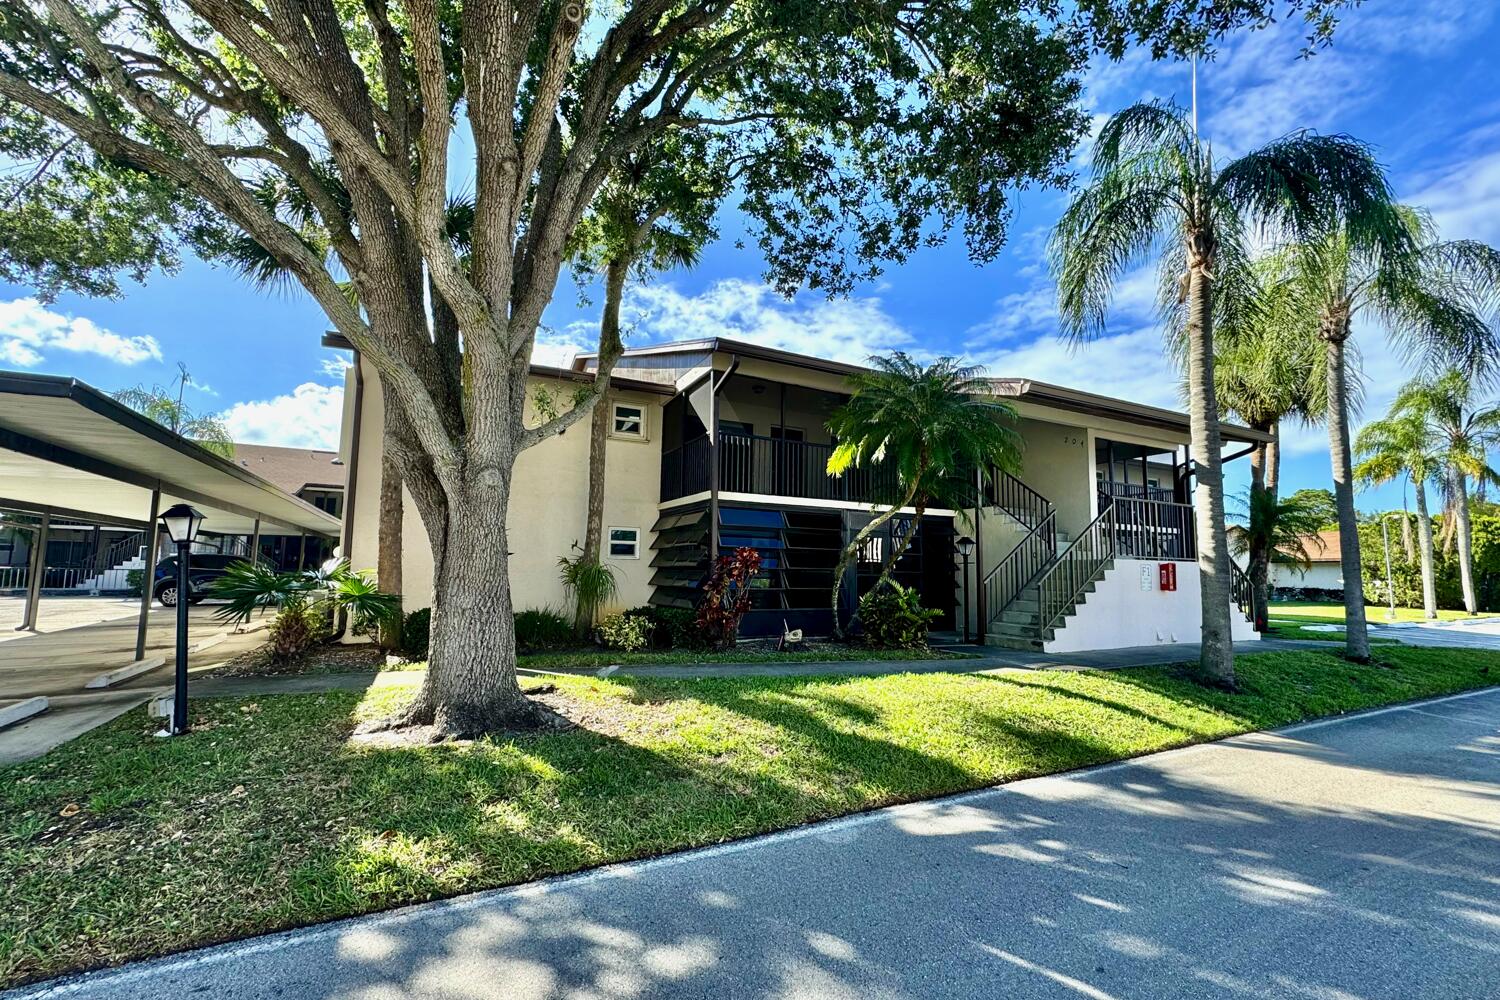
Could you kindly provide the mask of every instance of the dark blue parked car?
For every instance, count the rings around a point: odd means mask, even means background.
[[[189,567],[189,586],[188,603],[197,604],[207,596],[207,588],[211,581],[224,575],[226,569],[231,563],[243,561],[243,557],[222,555],[211,553],[195,553],[190,556]],[[174,556],[162,560],[156,565],[151,594],[166,607],[175,607],[178,599],[178,559]]]

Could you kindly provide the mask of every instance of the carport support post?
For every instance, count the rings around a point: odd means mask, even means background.
[[[145,534],[146,548],[145,566],[142,571],[141,597],[135,648],[135,662],[144,659],[147,627],[154,580],[155,567],[158,560],[160,526],[157,521],[160,503],[160,489],[154,489],[151,494],[149,513]]]
[[[260,550],[261,522],[259,518],[255,518],[254,523],[250,554],[250,562],[254,565],[258,565]]]
[[[39,603],[45,571],[45,556],[50,527],[50,513],[43,513],[40,524],[33,537],[33,547],[30,555],[27,584],[27,599],[22,622],[16,631],[35,631],[37,623]]]
[[[299,532],[299,550],[298,569],[299,571],[305,568],[306,542],[307,537],[305,532]]]

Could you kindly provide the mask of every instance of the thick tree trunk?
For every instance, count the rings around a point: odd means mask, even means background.
[[[591,416],[586,519],[583,556],[597,563],[602,557],[603,510],[606,484],[606,453],[611,417],[610,409],[602,397],[595,405]],[[620,309],[629,266],[625,259],[610,260],[606,269],[605,300],[600,329],[599,350],[601,368],[613,362],[623,350],[619,321]],[[594,622],[584,620],[592,615],[580,605],[575,611],[575,627],[582,635]]]
[[[535,727],[545,715],[521,693],[516,676],[516,651],[512,599],[508,579],[508,542],[506,526],[510,481],[508,468],[503,475],[467,476],[463,494],[450,499],[442,561],[434,566],[435,588],[428,669],[422,691],[403,723],[432,725],[438,737],[466,738],[501,729]]]
[[[1431,521],[1428,512],[1425,487],[1421,480],[1414,480],[1415,504],[1418,518],[1417,525],[1418,545],[1421,564],[1421,573],[1424,615],[1428,619],[1436,619],[1437,615],[1435,592],[1434,550]]]
[[[1471,615],[1478,613],[1478,606],[1472,571],[1472,541],[1469,500],[1467,493],[1467,476],[1456,470],[1451,471],[1455,501],[1456,534],[1461,582],[1465,609]]]
[[[403,482],[400,469],[400,459],[393,449],[383,447],[378,507],[377,540],[377,584],[382,591],[392,594],[402,594],[402,574],[403,545],[402,530],[403,506]],[[384,396],[383,440],[389,442],[405,432],[398,405],[394,399]],[[386,625],[380,638],[383,646],[388,649],[400,649],[402,621],[398,618]]]
[[[1349,408],[1345,351],[1348,329],[1347,315],[1325,319],[1322,333],[1326,344],[1328,395],[1328,426],[1332,471],[1341,542],[1341,563],[1343,575],[1347,657],[1356,662],[1368,662],[1370,657],[1354,491],[1349,423]]]
[[[1225,510],[1221,463],[1221,437],[1214,379],[1212,312],[1213,281],[1206,252],[1190,246],[1192,261],[1189,272],[1187,328],[1191,453],[1195,479],[1194,498],[1200,579],[1201,639],[1200,666],[1207,679],[1232,688],[1235,682],[1230,612],[1231,592],[1231,571],[1225,532]]]

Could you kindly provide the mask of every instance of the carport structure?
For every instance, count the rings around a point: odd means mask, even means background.
[[[148,560],[137,629],[136,660],[143,656],[151,596],[150,571],[157,549],[157,514],[176,502],[190,503],[206,515],[202,531],[259,538],[261,532],[338,537],[341,522],[234,463],[177,434],[74,378],[0,371],[0,510],[29,515],[34,521],[23,628],[34,628],[41,595],[47,535],[53,521],[72,520],[140,529],[146,532]]]

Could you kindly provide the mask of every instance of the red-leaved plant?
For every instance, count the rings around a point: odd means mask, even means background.
[[[730,648],[736,640],[740,621],[751,605],[750,582],[760,570],[761,558],[755,548],[741,547],[735,550],[732,556],[720,556],[715,562],[705,586],[705,595],[697,609],[697,627],[702,637],[713,649],[722,650]]]

